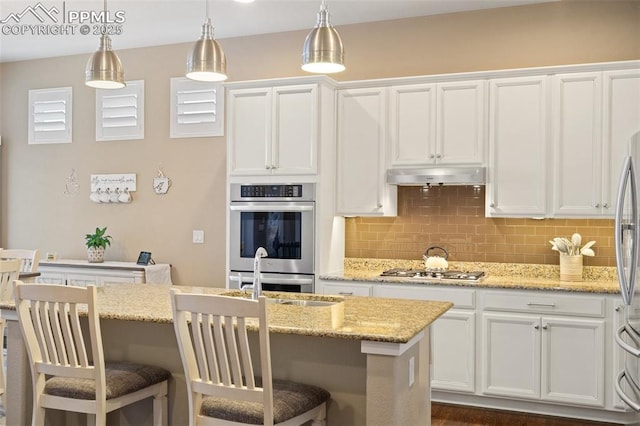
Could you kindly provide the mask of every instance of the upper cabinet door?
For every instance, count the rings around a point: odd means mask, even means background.
[[[391,167],[395,167],[443,164],[483,164],[486,138],[486,99],[485,92],[486,82],[481,80],[457,82],[392,86],[390,90],[390,137]]]
[[[443,164],[483,164],[485,159],[487,111],[485,91],[486,81],[476,80],[462,82],[442,83],[437,85],[437,117],[436,162]]]
[[[608,205],[603,201],[602,188],[602,154],[603,150],[601,133],[602,113],[602,73],[597,72],[554,75],[552,83],[553,165],[554,172],[552,181],[553,207],[552,214],[557,217],[572,217],[599,216],[607,213]]]
[[[270,174],[272,121],[271,113],[272,109],[272,90],[268,88],[259,88],[257,89],[234,89],[228,91],[228,103],[229,109],[227,130],[228,136],[228,166],[231,175],[259,175]]]
[[[336,192],[337,214],[368,216],[395,215],[397,206],[397,188],[385,183],[386,161],[385,149],[386,145],[386,88],[372,88],[339,90],[338,95],[337,179]]]
[[[487,195],[487,216],[544,216],[546,212],[547,138],[547,76],[542,76],[495,79],[490,81],[490,120]]]
[[[390,88],[390,110],[389,114],[390,128],[391,166],[407,166],[427,164],[434,164],[436,160],[435,142],[436,136],[436,84],[419,84],[415,85],[394,86]]]
[[[604,188],[603,202],[609,206],[608,215],[613,218],[615,198],[625,156],[629,155],[629,145],[633,136],[640,131],[640,68],[631,70],[609,71],[603,72],[603,141],[604,149],[603,154]]]
[[[274,174],[313,174],[317,173],[318,125],[319,114],[318,107],[318,85],[300,85],[299,86],[275,87],[273,94],[273,103],[274,119],[271,156],[271,164]]]

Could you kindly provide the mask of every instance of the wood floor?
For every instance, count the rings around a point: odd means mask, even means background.
[[[520,413],[478,408],[436,403],[432,403],[432,426],[597,426],[612,425],[612,423],[591,422],[587,421]]]

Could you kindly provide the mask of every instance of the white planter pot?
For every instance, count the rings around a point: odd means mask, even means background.
[[[91,248],[87,248],[88,262],[91,263],[100,263],[104,262],[104,255],[105,249],[101,247],[89,247]]]

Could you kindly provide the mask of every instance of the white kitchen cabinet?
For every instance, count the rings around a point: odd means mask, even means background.
[[[617,191],[624,157],[629,154],[629,143],[633,135],[640,134],[640,69],[635,69],[603,72],[603,144],[604,148],[603,157],[604,188],[603,203],[609,204],[608,215],[613,218],[614,214]]]
[[[387,89],[383,87],[347,89],[338,91],[337,177],[336,196],[336,212],[342,215],[375,216],[389,215],[393,216],[397,214],[397,186],[385,184],[386,165],[386,130],[387,117],[386,113]]]
[[[233,176],[252,175],[312,175],[317,173],[317,165],[320,109],[319,104],[319,89],[317,84],[300,84],[300,85],[253,88],[231,88],[227,91],[229,109],[227,130],[228,134],[228,160],[229,174]]]
[[[640,70],[613,71],[559,74],[553,77],[552,100],[553,109],[554,177],[552,181],[553,193],[553,217],[614,217],[615,200],[623,159],[628,151],[628,144],[632,136],[640,131]]]
[[[553,201],[551,214],[556,217],[582,217],[597,216],[608,213],[610,206],[609,202],[604,200],[603,185],[603,166],[609,166],[603,161],[602,126],[602,73],[598,72],[561,74],[553,76],[552,92],[553,142],[553,177],[551,182]]]
[[[341,282],[333,282],[321,280],[316,281],[316,293],[324,294],[348,296],[365,296],[367,297],[372,296],[372,291],[373,285],[366,283],[357,283],[349,281]]]
[[[399,85],[390,87],[390,166],[394,167],[444,164],[467,164],[480,165],[484,163],[486,120],[486,98],[485,93],[486,81],[482,80],[427,84]]]
[[[66,260],[62,259],[55,261],[41,261],[38,266],[38,271],[41,275],[36,280],[37,282],[79,286],[85,287],[89,284],[99,286],[109,283],[146,283],[145,267],[132,262],[116,262],[88,263],[87,261],[75,260]]]
[[[489,293],[484,296],[482,319],[481,366],[482,394],[538,400],[597,407],[605,407],[605,305],[603,299],[577,297],[561,295],[553,296],[518,293]]]
[[[486,215],[491,217],[542,216],[546,215],[547,179],[548,111],[547,76],[531,76],[490,79],[490,102],[488,175],[486,193]]]
[[[380,284],[374,287],[374,296],[383,297],[422,300],[447,301],[454,303],[454,307],[445,313],[431,325],[432,370],[431,377],[431,388],[438,390],[442,390],[471,393],[475,392],[476,333],[475,312],[475,290],[452,288],[437,288],[420,285]]]

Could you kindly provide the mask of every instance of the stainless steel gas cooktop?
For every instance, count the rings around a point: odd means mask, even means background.
[[[422,269],[410,269],[394,268],[389,270],[385,271],[380,274],[381,277],[395,277],[431,279],[441,279],[463,281],[477,281],[486,275],[483,271],[429,271]]]

